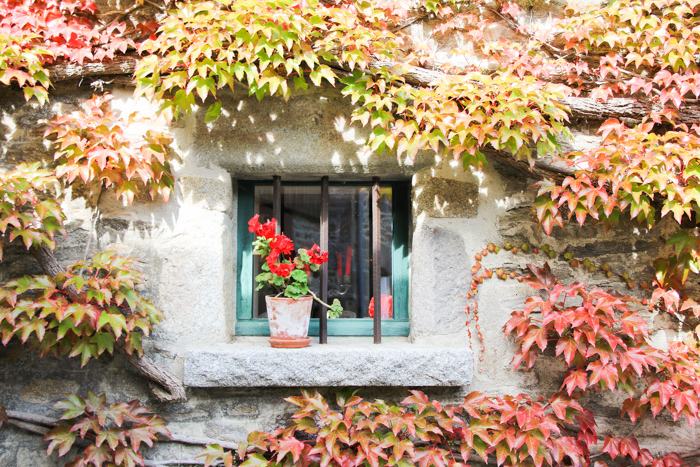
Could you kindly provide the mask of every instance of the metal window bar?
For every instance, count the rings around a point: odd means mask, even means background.
[[[324,176],[321,180],[321,214],[320,225],[321,229],[320,236],[320,247],[322,251],[328,251],[329,247],[329,176]],[[319,344],[327,344],[327,311],[324,307],[320,307],[319,326]],[[321,265],[321,282],[320,286],[321,300],[328,304],[328,262]]]
[[[381,223],[380,200],[380,182],[379,177],[374,177],[373,181],[371,206],[372,220],[371,224],[372,226],[371,236],[372,240],[372,255],[371,259],[372,271],[372,294],[374,301],[373,335],[375,344],[381,344],[381,318],[382,320],[381,305]]]

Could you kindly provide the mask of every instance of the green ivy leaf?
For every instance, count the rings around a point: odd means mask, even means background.
[[[137,332],[132,332],[128,334],[126,342],[126,347],[127,353],[132,354],[135,352],[138,356],[139,355],[143,354],[142,343],[142,335]]]
[[[246,460],[239,467],[266,467],[269,462],[260,454],[250,454]]]
[[[217,102],[210,106],[207,111],[205,118],[205,122],[211,122],[217,120],[220,114],[222,105],[220,101],[217,101]]]
[[[220,445],[216,444],[208,444],[204,450],[199,453],[195,458],[198,459],[204,456],[205,467],[212,465],[216,462],[220,460],[224,462],[225,467],[232,467],[233,463],[233,454],[229,451],[225,451]]]
[[[60,426],[49,431],[44,438],[45,441],[51,441],[47,449],[47,455],[51,454],[56,446],[60,447],[58,453],[61,456],[65,455],[71,448],[75,442],[77,437],[77,432],[72,432],[70,426]]]
[[[115,339],[113,335],[105,332],[106,333],[96,333],[91,339],[91,343],[94,343],[96,345],[97,351],[98,356],[107,351],[111,354],[113,354],[113,350]]]
[[[336,401],[338,405],[342,408],[344,408],[350,404],[355,404],[360,402],[362,400],[358,397],[354,397],[359,390],[359,388],[346,388],[336,392]]]
[[[66,399],[58,402],[54,406],[54,408],[59,409],[64,409],[66,410],[60,420],[66,420],[76,418],[84,414],[85,412],[86,404],[84,400],[79,396],[75,394],[68,394]]]
[[[109,325],[116,338],[119,338],[125,329],[126,331],[127,325],[125,317],[121,314],[117,308],[112,306],[102,312],[98,320],[97,330],[99,330],[106,325]]]
[[[119,444],[126,444],[126,440],[124,434],[124,430],[114,428],[107,430],[101,431],[97,436],[95,441],[97,446],[101,446],[105,442],[109,445],[110,449],[115,450]]]

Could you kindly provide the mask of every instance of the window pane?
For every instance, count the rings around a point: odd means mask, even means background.
[[[295,247],[294,255],[298,248],[309,248],[320,242],[320,225],[321,191],[320,186],[282,186],[281,196],[282,200],[281,219],[278,219],[282,232],[294,242]],[[273,217],[273,186],[256,186],[255,191],[255,212],[260,214],[260,221],[264,222]],[[266,318],[266,312],[265,295],[273,293],[271,289],[262,289],[254,294],[253,313],[253,318]],[[311,290],[318,295],[320,291],[320,277],[318,273],[311,276],[309,281]],[[262,263],[260,256],[254,256],[254,277],[261,272],[260,267]],[[312,317],[318,317],[320,305],[314,302],[312,313]]]
[[[339,299],[345,311],[341,318],[368,318],[371,293],[372,275],[371,260],[371,187],[335,187],[329,188],[329,300]],[[381,257],[382,271],[382,293],[385,297],[386,308],[390,307],[392,285],[391,281],[392,267],[392,221],[391,188],[383,189],[380,204],[382,219],[382,253]],[[388,309],[383,316],[388,317]]]
[[[392,270],[393,243],[392,198],[392,188],[382,188],[380,192],[381,232],[381,276],[382,316],[384,320],[393,317]]]
[[[329,271],[328,294],[329,300],[339,299],[344,309],[342,318],[359,318],[366,317],[371,292],[370,287],[370,218],[369,214],[370,192],[369,187],[338,187],[330,186],[329,191]]]

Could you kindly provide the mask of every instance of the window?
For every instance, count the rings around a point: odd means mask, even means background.
[[[327,264],[325,282],[322,276],[312,278],[311,287],[318,296],[326,296],[328,304],[335,298],[340,300],[345,310],[342,318],[327,321],[327,335],[373,335],[373,320],[370,316],[370,306],[373,295],[372,240],[372,182],[329,182],[326,199],[328,216],[327,227],[329,260]],[[323,202],[321,180],[307,182],[278,180],[277,197],[273,181],[238,181],[238,287],[236,335],[269,335],[264,302],[264,291],[255,292],[254,276],[259,272],[260,258],[252,254],[253,234],[248,231],[247,220],[257,213],[263,221],[273,217],[277,218],[283,232],[294,241],[296,247],[311,247],[315,242],[321,246]],[[408,335],[408,230],[410,211],[410,186],[408,182],[382,182],[380,188],[381,241],[380,280],[382,311],[381,334],[385,336]],[[319,336],[321,307],[315,303],[308,335]]]

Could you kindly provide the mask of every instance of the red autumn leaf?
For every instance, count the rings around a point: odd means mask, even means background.
[[[522,349],[523,352],[527,352],[535,343],[543,352],[547,346],[547,336],[548,330],[535,325],[530,325],[527,331],[521,341]]]
[[[620,443],[621,439],[617,437],[606,436],[605,440],[603,445],[602,452],[609,454],[612,459],[615,459],[620,453]]]
[[[571,395],[576,388],[580,388],[585,391],[588,387],[588,373],[584,370],[570,370],[565,376],[562,388],[566,388],[568,395]]]
[[[630,457],[634,460],[636,460],[639,454],[639,445],[636,438],[630,437],[620,438],[619,451],[621,455]]]
[[[640,400],[632,398],[628,398],[623,402],[622,409],[622,416],[628,414],[630,418],[633,423],[646,414],[647,407]]]
[[[292,453],[292,460],[295,464],[298,461],[304,447],[304,443],[292,437],[285,437],[280,440],[278,445],[277,456],[277,462],[282,462],[282,460],[288,453]]]
[[[623,371],[629,366],[633,367],[637,375],[641,376],[644,371],[649,369],[650,366],[656,366],[656,359],[652,356],[648,355],[643,349],[637,348],[632,348],[621,354],[620,359],[620,365]]]
[[[590,381],[589,385],[593,385],[601,381],[605,381],[607,389],[615,389],[619,377],[617,368],[611,364],[604,364],[600,361],[594,361],[587,366],[587,370],[591,372]]]
[[[557,356],[563,353],[565,358],[565,362],[570,365],[578,350],[578,346],[576,342],[571,337],[567,337],[559,340],[556,346],[556,354]]]

